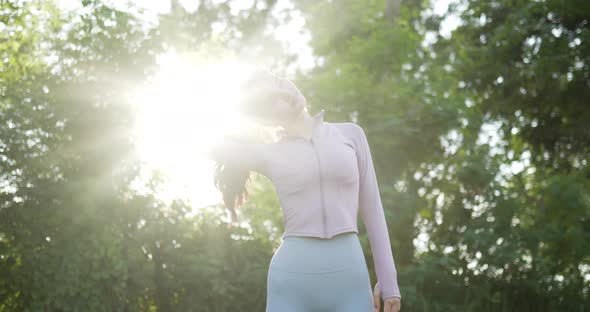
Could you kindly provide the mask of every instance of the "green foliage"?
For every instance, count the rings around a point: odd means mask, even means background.
[[[354,121],[366,129],[374,158],[398,271],[404,311],[585,311],[589,309],[590,235],[589,106],[590,9],[587,1],[498,1],[468,0],[457,6],[463,23],[447,38],[437,35],[433,44],[423,44],[427,34],[441,30],[440,17],[423,17],[426,1],[402,1],[400,13],[391,20],[384,20],[384,0],[298,1],[285,14],[299,9],[305,19],[318,64],[308,71],[297,73],[296,82],[306,96],[311,110],[325,109],[328,121]],[[263,311],[265,306],[267,267],[284,231],[280,203],[269,180],[257,174],[249,186],[250,198],[239,214],[240,226],[228,227],[227,212],[220,206],[205,207],[192,217],[193,206],[179,200],[165,204],[151,195],[136,194],[131,187],[141,170],[131,137],[134,113],[124,100],[129,88],[142,83],[157,69],[155,57],[164,50],[199,51],[212,55],[229,48],[244,61],[256,61],[280,69],[292,64],[294,56],[262,29],[279,24],[271,15],[277,1],[257,1],[255,5],[234,15],[230,4],[205,1],[191,13],[174,0],[170,13],[160,15],[156,24],[148,25],[130,12],[118,10],[99,1],[82,1],[83,11],[63,12],[52,1],[0,1],[0,256],[0,311]],[[370,249],[362,223],[358,223],[367,259],[375,283]],[[156,175],[149,180],[153,192],[162,181]],[[222,32],[212,31],[214,22],[226,25]]]

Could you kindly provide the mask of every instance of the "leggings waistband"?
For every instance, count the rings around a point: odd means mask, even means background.
[[[273,269],[299,273],[307,273],[312,274],[336,272],[344,270],[365,272],[367,269],[363,251],[357,233],[353,232],[347,232],[335,236],[329,239],[323,239],[315,237],[295,236],[284,237],[283,241],[273,256],[269,269]]]

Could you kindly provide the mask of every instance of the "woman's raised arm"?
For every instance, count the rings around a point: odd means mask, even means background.
[[[220,163],[226,164],[245,170],[249,170],[263,173],[266,171],[267,157],[267,143],[245,141],[229,137],[227,137],[213,144],[213,145],[206,153],[209,158]]]

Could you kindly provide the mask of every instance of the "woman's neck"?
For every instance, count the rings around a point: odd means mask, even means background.
[[[292,136],[303,137],[309,140],[311,135],[313,132],[313,121],[312,117],[305,108],[297,117],[293,119],[291,123],[284,126],[285,130],[288,136]]]

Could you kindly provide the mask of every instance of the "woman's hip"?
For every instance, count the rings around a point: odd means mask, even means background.
[[[285,237],[279,248],[275,253],[270,263],[267,281],[267,312],[320,311],[364,312],[374,311],[372,301],[372,293],[369,276],[361,246],[357,233],[349,232],[337,235],[330,239],[322,239],[310,237],[294,236]]]
[[[284,237],[283,241],[273,256],[269,268],[271,270],[277,270],[295,273],[310,274],[316,274],[331,273],[341,271],[354,271],[367,272],[367,268],[362,248],[358,236],[357,232],[345,232],[337,235],[329,239],[323,239],[315,237],[293,236]]]

